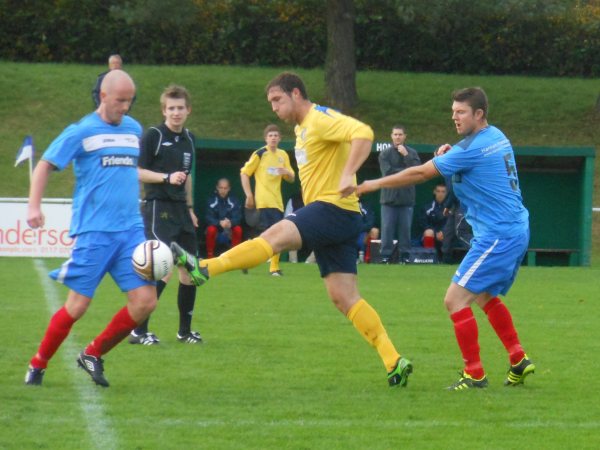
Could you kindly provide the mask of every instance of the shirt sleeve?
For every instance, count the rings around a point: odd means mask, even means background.
[[[156,155],[156,150],[159,143],[159,139],[160,135],[159,131],[155,128],[149,128],[143,135],[140,142],[140,154],[138,162],[138,167],[145,169],[152,170],[153,165]]]
[[[334,142],[350,142],[355,139],[365,139],[373,141],[374,135],[372,128],[369,126],[352,117],[344,115],[329,108],[316,106],[317,111],[321,113],[319,120],[322,123],[320,127],[322,139]]]
[[[251,156],[250,158],[245,164],[240,171],[241,174],[244,174],[250,177],[254,174],[260,162],[260,158],[258,156],[256,150]]]
[[[479,153],[479,149],[473,148],[464,149],[458,145],[454,145],[449,151],[442,155],[434,157],[432,161],[439,172],[445,177],[450,177],[455,174],[469,171],[475,164],[477,160],[476,157]]]
[[[74,124],[67,127],[50,145],[41,158],[50,163],[59,170],[62,170],[68,166],[70,162],[78,156],[83,150],[81,138],[78,127]]]

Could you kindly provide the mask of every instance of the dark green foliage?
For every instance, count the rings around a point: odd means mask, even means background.
[[[47,1],[25,0],[0,0],[0,59],[18,61],[100,63],[111,53],[120,52],[128,62],[148,64],[220,64],[313,67],[323,67],[326,44],[325,2],[317,0],[182,0],[176,1],[61,0]],[[363,69],[488,74],[528,74],[558,76],[599,76],[600,70],[600,6],[597,0],[504,0],[477,2],[452,0],[356,0],[356,27],[357,67]]]

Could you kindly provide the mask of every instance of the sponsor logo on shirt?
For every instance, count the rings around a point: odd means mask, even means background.
[[[132,156],[126,155],[108,155],[101,158],[101,163],[102,167],[126,166],[127,167],[137,167],[137,158]]]

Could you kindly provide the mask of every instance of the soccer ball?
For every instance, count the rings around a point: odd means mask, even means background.
[[[172,269],[174,262],[173,255],[168,245],[158,240],[147,240],[138,245],[133,252],[132,261],[134,269],[138,275],[147,280],[160,280],[166,276]]]

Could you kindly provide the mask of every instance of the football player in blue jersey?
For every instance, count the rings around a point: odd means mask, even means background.
[[[522,384],[526,376],[534,372],[535,367],[522,348],[509,311],[498,295],[506,295],[514,281],[528,246],[529,238],[529,214],[522,201],[514,154],[510,141],[498,128],[487,123],[488,100],[485,92],[480,88],[466,88],[453,92],[452,117],[458,133],[464,138],[453,146],[446,144],[439,147],[434,158],[422,165],[413,167],[399,173],[362,183],[357,189],[358,195],[384,188],[406,186],[421,183],[438,176],[451,177],[455,193],[466,211],[466,219],[472,227],[474,236],[471,247],[455,274],[445,296],[444,302],[454,326],[456,337],[466,365],[459,380],[448,389],[455,390],[486,387],[488,383],[480,358],[477,323],[470,307],[474,302],[482,308],[496,333],[509,353],[510,365],[504,385],[511,386]]]
[[[135,84],[128,74],[120,70],[113,70],[106,75],[101,86],[101,103],[97,110],[68,127],[51,143],[34,170],[30,190],[27,223],[33,228],[44,227],[44,216],[41,209],[41,200],[50,175],[55,170],[63,170],[73,161],[75,177],[70,236],[76,240],[71,256],[60,268],[50,273],[50,277],[70,288],[65,305],[53,315],[37,352],[31,360],[24,381],[29,385],[40,385],[49,361],[70,332],[73,324],[85,314],[102,279],[108,272],[127,297],[127,305],[119,310],[104,330],[82,351],[77,359],[78,365],[89,374],[97,385],[108,387],[109,383],[104,376],[103,356],[121,341],[154,310],[157,301],[155,283],[144,280],[134,271],[131,259],[135,247],[145,240],[144,227],[139,207],[138,156],[142,128],[138,122],[126,115],[135,94]]]

